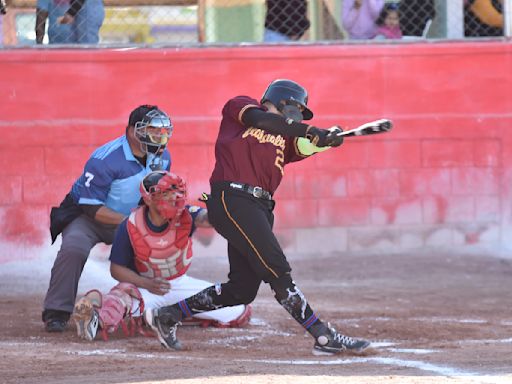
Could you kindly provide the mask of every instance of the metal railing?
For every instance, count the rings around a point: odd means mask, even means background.
[[[368,43],[388,39],[398,41],[432,39],[452,39],[512,36],[512,0],[289,0],[50,0],[0,0],[6,3],[6,14],[0,14],[0,45],[5,47],[44,44],[54,45],[67,44],[86,46],[94,45],[109,46],[118,44],[149,45],[249,43],[341,41],[352,41],[363,40]]]

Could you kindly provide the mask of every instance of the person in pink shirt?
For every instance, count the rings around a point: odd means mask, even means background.
[[[343,26],[348,34],[350,39],[372,39],[376,36],[377,30],[376,21],[380,14],[386,0],[344,0],[343,3],[342,18]]]
[[[377,26],[378,26],[375,39],[402,39],[402,32],[400,26],[400,18],[398,8],[398,4],[394,3],[388,3],[383,8],[379,17],[376,22]]]

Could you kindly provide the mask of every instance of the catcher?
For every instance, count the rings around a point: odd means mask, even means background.
[[[120,224],[115,236],[110,255],[112,277],[120,282],[107,294],[103,295],[97,290],[91,290],[75,303],[73,318],[76,324],[78,337],[88,340],[94,340],[99,328],[104,339],[108,339],[107,335],[121,327],[126,335],[133,335],[137,329],[144,334],[140,315],[146,310],[174,304],[212,285],[211,283],[190,277],[186,273],[192,261],[192,241],[191,236],[197,227],[210,227],[207,217],[207,210],[196,206],[185,205],[187,195],[186,184],[182,178],[167,171],[154,171],[145,176],[140,185],[141,199],[142,204],[135,210]],[[211,325],[219,327],[242,327],[250,321],[251,308],[248,304],[236,306],[194,314],[189,322],[206,326]]]

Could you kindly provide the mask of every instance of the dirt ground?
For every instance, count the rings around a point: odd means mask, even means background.
[[[138,336],[129,339],[119,333],[112,336],[110,341],[81,342],[76,336],[74,326],[62,334],[45,334],[40,319],[40,310],[44,291],[34,293],[30,291],[13,294],[15,279],[4,276],[0,279],[2,324],[0,331],[1,356],[0,365],[0,383],[205,383],[213,384],[254,383],[512,383],[512,259],[474,253],[421,252],[407,255],[377,255],[339,254],[322,257],[290,257],[294,278],[317,313],[346,334],[371,339],[375,351],[365,356],[340,355],[322,358],[311,355],[313,341],[274,300],[268,287],[263,285],[253,307],[253,319],[246,329],[224,329],[192,327],[180,327],[178,337],[188,347],[184,352],[165,351],[154,338]],[[211,258],[195,261],[189,275],[214,281],[223,281],[228,270],[224,259]]]

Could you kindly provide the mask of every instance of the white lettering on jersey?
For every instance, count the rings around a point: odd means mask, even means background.
[[[94,175],[92,173],[88,172],[85,173],[86,181],[84,185],[87,187],[90,187],[91,182],[94,177]]]

